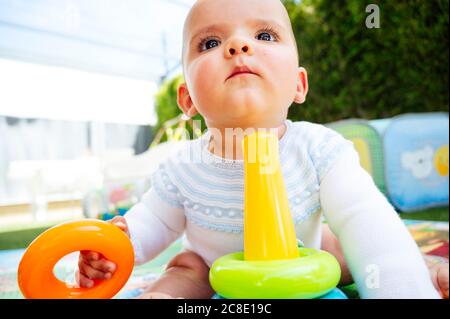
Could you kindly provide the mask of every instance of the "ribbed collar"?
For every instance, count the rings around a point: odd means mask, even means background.
[[[208,148],[210,137],[210,132],[206,131],[200,139],[201,146],[202,152],[202,159],[205,164],[224,169],[243,170],[244,168],[244,160],[240,160],[226,159],[216,155],[210,152]],[[291,134],[292,130],[290,129],[292,124],[291,120],[285,120],[286,130],[284,134],[279,141],[279,147],[280,161],[286,151],[286,146]]]

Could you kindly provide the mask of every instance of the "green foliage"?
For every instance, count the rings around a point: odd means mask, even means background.
[[[299,50],[300,64],[308,70],[310,88],[306,103],[302,105],[292,105],[288,117],[297,120],[301,119],[321,123],[355,117],[368,119],[390,117],[401,113],[414,112],[448,111],[449,97],[448,84],[449,68],[448,24],[448,0],[377,1],[380,11],[380,28],[368,29],[365,24],[366,18],[370,13],[366,13],[365,8],[368,3],[360,0],[339,1],[323,0],[304,0],[299,4],[292,0],[286,0],[285,4],[290,15]]]
[[[182,114],[182,112],[177,103],[177,94],[178,86],[184,82],[184,79],[182,75],[179,75],[171,79],[165,81],[157,93],[155,97],[155,108],[158,120],[158,122],[154,129],[155,134],[161,129],[166,122]],[[201,130],[203,131],[206,127],[204,123],[203,119],[200,115],[196,115],[193,120],[201,120]],[[191,137],[193,136],[192,127],[187,127]],[[167,136],[164,135],[161,140],[161,142],[167,141]]]
[[[184,82],[183,75],[179,75],[171,79],[165,81],[160,88],[155,97],[155,109],[157,116],[158,122],[154,129],[155,129],[155,133],[162,127],[165,122],[176,117],[178,115],[182,113],[177,104],[177,90],[179,85]]]

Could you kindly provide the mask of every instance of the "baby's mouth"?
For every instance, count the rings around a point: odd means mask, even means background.
[[[237,66],[239,67],[235,67],[231,73],[227,78],[226,80],[228,80],[235,77],[253,75],[258,75],[258,74],[252,71],[249,67],[245,66]]]

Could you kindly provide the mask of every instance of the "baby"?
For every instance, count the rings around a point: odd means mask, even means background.
[[[351,142],[321,125],[287,120],[288,109],[293,102],[304,103],[308,90],[307,71],[298,65],[297,47],[287,12],[279,0],[198,0],[190,11],[185,23],[183,37],[183,69],[186,82],[178,88],[178,103],[184,114],[191,117],[198,113],[204,117],[208,130],[202,137],[185,143],[161,165],[152,177],[152,187],[124,217],[116,217],[111,221],[128,234],[133,244],[137,265],[151,260],[183,234],[184,250],[170,261],[164,274],[144,291],[143,298],[211,298],[213,292],[208,279],[209,268],[216,258],[229,253],[243,250],[243,167],[242,138],[255,129],[271,129],[277,132],[279,139],[280,160],[297,237],[305,246],[329,251],[338,259],[343,273],[341,284],[355,281],[362,298],[439,298],[438,290],[448,291],[448,269],[429,264],[433,281],[417,246],[393,208],[378,190],[372,179],[360,166],[358,156]],[[93,279],[110,279],[116,266],[95,252],[81,252],[79,262],[79,284],[87,288],[94,284]],[[332,231],[322,223],[324,215]]]

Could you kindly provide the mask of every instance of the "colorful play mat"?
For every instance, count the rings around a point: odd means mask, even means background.
[[[449,259],[449,226],[448,222],[438,222],[416,221],[406,220],[405,223],[423,253],[441,258]],[[139,296],[142,292],[144,287],[156,279],[163,271],[168,261],[181,250],[181,242],[177,241],[169,247],[156,258],[150,262],[134,268],[132,275],[128,282],[115,298],[122,299],[129,299]],[[23,298],[18,288],[17,281],[17,268],[25,249],[18,249],[16,250],[6,250],[0,251],[0,299],[12,299]],[[77,263],[77,254],[75,253],[63,258],[55,267],[55,273],[57,277],[64,281],[70,282]],[[357,298],[357,293],[353,285],[341,288],[349,298]]]

